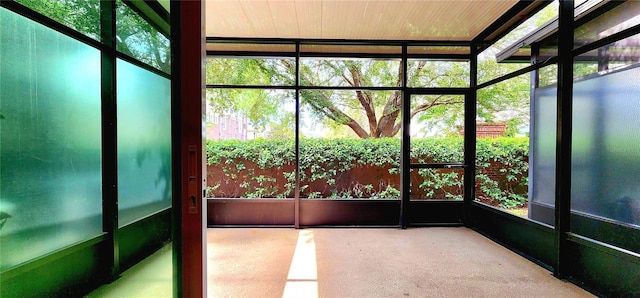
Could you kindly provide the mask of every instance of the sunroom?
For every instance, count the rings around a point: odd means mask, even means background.
[[[633,1],[137,1],[14,0],[1,2],[0,61],[0,292],[3,297],[44,296],[83,296],[112,281],[158,250],[169,249],[173,258],[168,296],[207,297],[207,251],[217,243],[207,243],[207,233],[237,228],[299,230],[297,241],[326,228],[377,231],[393,230],[404,235],[429,235],[434,231],[469,231],[492,240],[563,279],[599,296],[640,296],[640,165],[640,106],[637,101],[640,19],[640,3]],[[333,296],[337,294],[316,289],[315,296]]]

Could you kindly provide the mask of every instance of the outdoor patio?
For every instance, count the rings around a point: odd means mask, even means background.
[[[550,272],[467,228],[416,228],[404,230],[394,229],[320,229],[228,228],[224,229],[208,229],[207,263],[208,297],[446,297],[592,297],[592,295],[573,284],[556,279]],[[120,279],[91,293],[89,297],[171,297],[171,260],[170,247],[166,247],[123,274]]]

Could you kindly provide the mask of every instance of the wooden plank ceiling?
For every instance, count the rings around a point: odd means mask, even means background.
[[[470,41],[519,1],[515,0],[460,0],[438,1],[433,0],[411,1],[346,0],[340,1],[320,0],[208,0],[206,4],[206,33],[208,37],[235,38],[329,39],[348,40],[418,40],[441,41]]]

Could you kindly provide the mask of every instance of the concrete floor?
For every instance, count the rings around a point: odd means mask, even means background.
[[[540,267],[466,228],[419,228],[403,230],[395,229],[263,229],[244,228],[240,229],[208,229],[207,234],[208,297],[594,297],[573,284],[555,279],[550,272]],[[139,267],[157,266],[149,263],[162,263],[168,270],[132,268],[133,273],[125,272],[119,280],[92,293],[89,297],[171,297],[171,257],[168,249],[164,249],[150,258],[155,261],[141,263]]]
[[[135,265],[123,273],[117,280],[110,284],[104,285],[89,294],[85,297],[111,297],[115,298],[134,297],[147,297],[151,298],[172,297],[172,254],[171,243],[156,252],[141,262]]]

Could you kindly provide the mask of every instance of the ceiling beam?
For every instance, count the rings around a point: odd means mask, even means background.
[[[485,49],[507,34],[543,8],[552,3],[552,0],[531,1],[525,0],[521,0],[496,20],[473,39],[473,42],[478,44],[480,47],[479,52]]]

